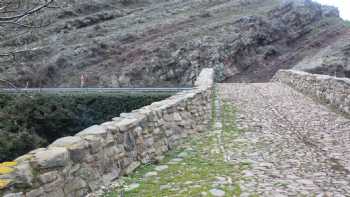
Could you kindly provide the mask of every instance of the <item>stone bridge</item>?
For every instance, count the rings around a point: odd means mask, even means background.
[[[92,126],[74,136],[59,139],[46,148],[35,150],[11,162],[0,164],[0,194],[7,197],[22,196],[30,197],[39,196],[75,197],[80,196],[106,196],[110,197],[129,196],[240,196],[245,197],[252,196],[315,196],[319,197],[350,196],[350,102],[350,80],[280,69],[270,83],[240,84],[213,84],[214,74],[212,69],[205,69],[201,73],[194,89],[181,92],[167,99],[125,114],[101,125]]]

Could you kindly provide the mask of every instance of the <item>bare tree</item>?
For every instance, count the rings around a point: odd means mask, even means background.
[[[2,0],[0,3],[0,30],[2,30],[6,33],[16,34],[16,32],[20,33],[18,30],[38,28],[45,26],[42,21],[37,21],[36,16],[41,13],[41,11],[50,6],[55,0],[41,0],[37,1],[23,0]],[[3,56],[13,56],[17,53],[23,52],[23,50],[13,51],[9,51],[4,53],[0,53],[0,57]]]
[[[31,52],[36,49],[28,47],[25,43],[24,46],[22,41],[16,39],[24,35],[37,34],[39,28],[44,27],[48,25],[50,20],[52,20],[47,17],[47,13],[44,13],[47,8],[52,8],[55,0],[0,0],[0,41],[2,45],[0,49],[0,65],[5,67],[7,65],[12,65],[13,62],[18,62],[19,54]],[[4,87],[17,88],[17,84],[11,81],[16,79],[7,77],[5,74],[4,76],[0,76],[0,87]],[[14,44],[6,45],[7,40],[16,40]],[[2,66],[0,69],[4,69]],[[26,84],[28,85],[28,80]]]

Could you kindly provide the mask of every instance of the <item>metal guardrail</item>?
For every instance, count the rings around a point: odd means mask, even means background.
[[[102,92],[106,93],[111,92],[178,92],[186,90],[190,90],[193,88],[187,87],[180,87],[178,88],[16,88],[18,89],[12,88],[8,88],[0,89],[0,93],[38,93],[42,92],[49,93],[72,92]]]

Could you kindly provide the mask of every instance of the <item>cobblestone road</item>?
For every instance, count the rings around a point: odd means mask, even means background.
[[[244,178],[240,182],[242,194],[249,196],[250,192],[263,196],[350,196],[350,120],[332,111],[284,85],[271,83],[263,84],[219,84],[219,93],[222,101],[236,106],[236,120],[238,128],[243,129],[240,136],[230,143],[225,143],[227,158],[232,163],[245,161],[250,164],[250,168],[244,171]],[[238,142],[243,146],[237,146]]]
[[[128,177],[124,177],[118,180],[109,187],[104,188],[88,197],[102,196],[107,197],[117,197],[121,196],[134,197],[259,197],[337,197],[350,196],[350,120],[341,115],[284,85],[275,83],[265,83],[263,84],[218,84],[216,91],[211,127],[208,131],[192,136],[176,149],[171,151],[160,163],[141,166],[137,171]]]

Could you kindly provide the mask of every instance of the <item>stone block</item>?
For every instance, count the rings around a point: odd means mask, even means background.
[[[107,185],[118,178],[120,175],[121,170],[119,168],[115,167],[107,174],[103,175],[103,178],[102,178],[105,185]]]
[[[6,194],[2,197],[22,197],[26,196],[22,193],[24,192],[21,192],[17,193],[12,193]]]
[[[41,197],[45,196],[45,192],[44,192],[43,188],[37,188],[39,189],[35,189],[30,191],[25,194],[25,197]]]
[[[57,171],[49,171],[49,172],[42,174],[38,176],[39,181],[44,184],[50,183],[58,179],[59,175]]]
[[[65,195],[64,191],[62,190],[64,189],[58,188],[57,187],[55,191],[45,192],[45,195],[49,197],[67,197],[70,195]]]
[[[65,180],[64,188],[65,193],[69,195],[70,193],[73,196],[78,196],[74,194],[76,193],[76,192],[81,190],[85,188],[86,189],[88,188],[88,184],[82,179],[78,177],[71,177],[67,180]]]
[[[113,134],[115,134],[119,132],[119,127],[117,125],[117,121],[110,121],[108,122],[102,123],[101,126],[105,127],[107,130],[108,131],[112,133]]]
[[[82,137],[88,142],[88,146],[91,153],[92,154],[99,152],[103,147],[103,145],[104,139],[102,137],[93,135],[87,135]]]
[[[15,159],[16,162],[19,163],[30,161],[33,157],[33,154],[27,154],[23,155]]]
[[[75,136],[70,136],[66,137],[60,138],[53,142],[49,147],[65,147],[67,148],[73,145],[73,144],[80,143],[82,140],[83,142],[82,138]]]
[[[16,180],[16,184],[26,185],[28,186],[32,186],[34,177],[33,172],[33,170],[29,162],[20,162],[16,167],[15,165],[15,169],[14,173],[10,174],[15,178],[11,178]]]
[[[124,118],[122,119],[115,124],[119,127],[119,131],[122,132],[126,132],[130,130],[132,128],[136,126],[137,126],[140,121],[138,119],[128,118]]]
[[[49,148],[49,149],[38,152],[34,155],[35,157],[36,158],[32,161],[36,164],[41,168],[48,169],[46,168],[51,168],[62,167],[66,165],[69,161],[69,153],[67,149],[66,148],[58,147],[52,147],[54,148]]]
[[[128,175],[133,172],[136,168],[137,168],[142,164],[138,161],[134,161],[124,170],[126,171],[124,171],[126,175]]]
[[[177,122],[180,122],[182,119],[181,115],[179,113],[175,112],[174,114],[173,112],[173,120]]]
[[[63,187],[64,189],[64,185],[66,180],[64,179],[60,176],[58,176],[57,179],[50,183],[44,184],[42,187],[44,191],[46,194],[49,193],[55,193],[56,191],[60,191],[61,189],[61,192]]]
[[[90,127],[89,127],[86,129],[82,131],[75,135],[78,136],[95,135],[101,136],[102,137],[106,137],[107,135],[107,129],[105,127],[98,125],[94,125]]]
[[[67,137],[61,138],[52,143],[49,147],[64,147],[68,149],[70,153],[70,157],[73,162],[78,162],[82,160],[87,153],[88,151],[87,146],[88,148],[88,142],[80,137],[76,136],[69,136],[71,137]]]
[[[134,150],[135,146],[136,146],[136,142],[134,137],[132,133],[128,132],[124,134],[124,141],[123,146],[124,144],[124,148],[126,151],[130,151]]]

